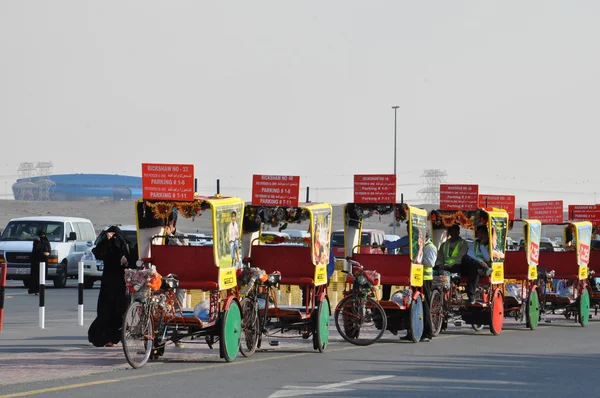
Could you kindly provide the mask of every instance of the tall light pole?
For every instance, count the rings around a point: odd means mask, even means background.
[[[392,109],[394,109],[394,165],[393,167],[395,179],[395,188],[393,189],[397,190],[396,166],[397,148],[397,110],[400,106],[392,106]],[[393,225],[392,234],[395,235],[396,233],[396,224],[397,222],[394,216],[393,221]]]

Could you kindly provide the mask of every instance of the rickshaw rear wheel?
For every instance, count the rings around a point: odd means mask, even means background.
[[[316,318],[315,331],[313,335],[313,347],[315,344],[318,351],[322,353],[325,349],[328,343],[329,335],[329,322],[331,314],[330,309],[329,300],[326,295],[323,300],[319,304],[317,311]]]
[[[539,323],[540,315],[540,310],[539,297],[537,292],[537,288],[533,287],[529,294],[526,310],[526,326],[532,330],[536,328]]]
[[[369,297],[365,299],[359,299],[353,295],[349,295],[342,299],[338,304],[335,310],[334,316],[336,328],[343,339],[352,344],[359,346],[367,346],[372,344],[381,338],[387,328],[387,317],[385,311],[378,302]],[[362,322],[367,316],[372,323],[377,332],[373,334],[366,332],[362,334],[363,338],[360,339]],[[362,306],[369,311],[367,315],[361,309]],[[363,302],[358,300],[366,300]]]
[[[499,288],[496,288],[493,293],[493,296],[490,305],[490,330],[492,334],[497,335],[501,333],[503,327],[504,319],[504,306],[502,294]]]
[[[430,303],[430,311],[432,327],[432,334],[435,338],[438,336],[442,329],[444,319],[443,310],[443,305],[442,296],[439,290],[434,289],[431,296]]]
[[[249,357],[256,351],[261,331],[260,328],[260,321],[255,301],[249,298],[244,298],[241,304],[242,310],[242,329],[240,347],[241,354],[245,357]]]
[[[586,326],[589,322],[590,304],[590,298],[588,289],[584,288],[580,295],[578,299],[578,308],[579,322],[582,327]]]
[[[147,313],[142,303],[135,301],[130,305],[125,314],[121,335],[121,339],[125,356],[129,364],[134,368],[139,368],[146,364],[150,357],[153,350],[153,328],[152,319]]]
[[[235,359],[240,348],[242,321],[240,306],[236,300],[232,300],[228,308],[224,310],[221,320],[221,324],[219,342],[221,355],[228,363]]]
[[[420,341],[423,334],[424,328],[424,315],[422,299],[421,295],[417,295],[416,299],[412,300],[409,311],[409,327],[408,334],[412,342],[417,343]]]

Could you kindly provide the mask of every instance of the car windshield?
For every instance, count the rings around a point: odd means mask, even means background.
[[[59,222],[33,221],[13,221],[8,224],[4,230],[0,238],[1,241],[33,241],[37,236],[38,231],[42,231],[46,232],[47,237],[50,242],[64,242],[64,234],[63,223]]]
[[[335,247],[343,247],[344,245],[344,233],[342,232],[335,232],[332,234],[332,238],[331,245]]]
[[[137,243],[137,231],[132,231],[122,230],[126,240],[128,241],[130,246],[135,246]],[[95,242],[94,241],[94,245],[97,245],[101,240],[105,238],[106,234],[106,230],[103,230],[98,236]]]
[[[555,247],[551,242],[542,241],[541,243],[540,241],[540,251],[554,251]]]

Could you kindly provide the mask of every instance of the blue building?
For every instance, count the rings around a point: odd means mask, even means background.
[[[15,199],[65,201],[106,199],[119,200],[136,200],[142,197],[142,177],[108,174],[59,174],[46,177],[34,177],[27,179],[19,179],[11,186]]]

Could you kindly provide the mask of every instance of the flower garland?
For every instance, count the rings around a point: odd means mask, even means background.
[[[182,215],[185,218],[193,218],[201,216],[202,212],[206,205],[206,201],[201,199],[197,199],[190,202],[156,202],[146,201],[145,205],[149,207],[152,211],[155,219],[160,219],[167,220],[175,211]]]
[[[244,223],[248,223],[256,225],[260,225],[262,223],[269,225],[272,227],[278,227],[284,223],[300,223],[309,219],[310,219],[309,211],[298,207],[290,207],[286,208],[282,207],[270,207],[250,206],[252,205],[246,207],[244,214]]]
[[[438,229],[443,228],[447,228],[455,224],[459,224],[461,227],[469,229],[475,229],[474,219],[475,221],[475,216],[474,212],[470,211],[447,211],[439,210],[437,211],[433,210],[430,215],[430,219],[432,223],[433,228]]]
[[[350,225],[354,222],[358,222],[371,217],[374,215],[385,215],[393,213],[396,221],[405,221],[408,217],[408,205],[404,204],[362,204],[350,203],[346,208],[345,220],[348,225]]]

